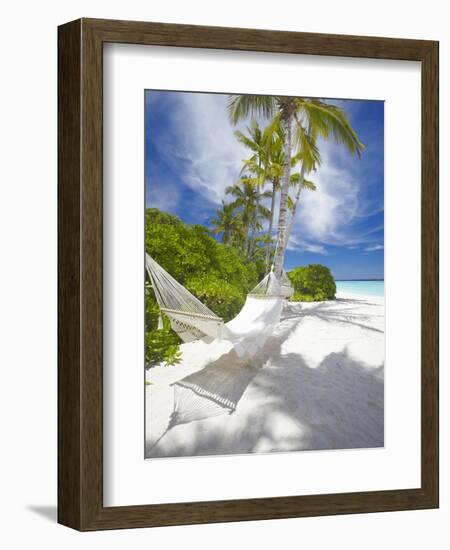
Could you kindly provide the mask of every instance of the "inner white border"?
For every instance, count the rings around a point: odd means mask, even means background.
[[[337,58],[113,44],[106,44],[104,51],[104,505],[109,506],[394,489],[420,487],[420,171],[421,165],[420,64],[415,62]],[[144,89],[158,89],[291,95],[385,100],[385,232],[386,330],[385,449],[308,452],[259,455],[144,460],[144,353],[143,330],[144,308]]]

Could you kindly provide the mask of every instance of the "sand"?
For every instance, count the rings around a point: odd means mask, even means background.
[[[260,353],[249,361],[239,360],[230,344],[196,342],[182,345],[183,359],[177,366],[157,366],[147,371],[146,402],[146,457],[190,456],[380,447],[384,446],[384,299],[376,297],[338,293],[336,301],[305,304],[288,303],[285,307],[279,325]]]

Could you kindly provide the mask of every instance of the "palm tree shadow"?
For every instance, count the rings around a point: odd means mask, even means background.
[[[315,307],[309,308],[299,314],[311,318],[315,318],[326,323],[330,323],[355,326],[364,330],[377,333],[384,334],[384,330],[375,327],[368,324],[373,317],[373,314],[370,315],[360,312],[357,308],[363,305],[374,305],[365,300],[349,299],[339,299],[340,302],[344,302],[348,305],[354,305],[356,309],[348,308],[341,310],[335,310],[333,307],[333,302],[320,302]]]
[[[180,424],[196,420],[200,420],[221,414],[234,412],[246,389],[261,369],[274,357],[278,357],[281,352],[281,345],[303,319],[297,314],[284,318],[279,324],[279,329],[276,336],[271,336],[260,350],[249,359],[240,358],[233,349],[207,365],[202,369],[172,384],[174,388],[174,410],[169,421],[168,429]]]
[[[208,364],[202,369],[172,384],[174,391],[174,408],[167,427],[157,441],[147,447],[146,456],[183,456],[207,454],[224,454],[219,451],[211,453],[209,449],[220,449],[223,445],[224,434],[203,433],[201,421],[215,416],[234,413],[248,386],[254,381],[253,387],[262,390],[264,394],[271,395],[272,402],[271,407],[253,417],[253,425],[241,427],[246,433],[248,447],[242,452],[254,452],[262,440],[273,443],[273,448],[279,450],[280,446],[295,450],[340,448],[377,447],[383,445],[384,437],[383,407],[379,405],[383,400],[383,365],[369,371],[363,363],[354,362],[346,351],[328,355],[317,369],[311,369],[300,354],[281,354],[282,345],[296,328],[308,318],[315,318],[328,323],[338,323],[344,326],[352,325],[377,332],[383,331],[365,324],[369,319],[365,314],[358,311],[359,300],[352,300],[345,305],[351,306],[343,312],[334,311],[332,303],[324,302],[308,308],[297,307],[285,308],[280,322],[275,333],[257,355],[246,361],[241,360],[233,350]],[[185,442],[186,448],[173,437],[160,447],[158,443],[173,427],[198,420],[198,441]],[[290,440],[275,433],[271,423],[272,413],[288,418],[302,427],[302,435]],[[338,386],[345,386],[347,394],[338,395]],[[367,404],[361,395],[366,395],[374,404]],[[335,426],[338,421],[346,428],[341,431]],[[371,425],[366,434],[365,421]],[[328,403],[334,403],[335,410],[331,410]],[[367,414],[375,416],[367,420]],[[267,391],[263,390],[267,382]]]
[[[253,398],[257,399],[253,406],[240,415],[238,423],[230,430],[226,430],[224,423],[211,424],[202,422],[192,422],[187,432],[175,430],[169,434],[167,439],[150,454],[154,457],[177,457],[322,450],[345,449],[372,449],[384,446],[384,399],[383,364],[376,368],[369,368],[362,362],[354,360],[345,348],[342,352],[330,352],[316,368],[311,368],[300,354],[292,353],[275,356],[272,363],[258,371],[258,376],[252,379]]]
[[[269,338],[261,349],[250,359],[239,358],[234,349],[214,360],[201,369],[171,384],[174,390],[174,406],[165,429],[156,441],[146,444],[146,457],[151,456],[161,439],[173,428],[179,425],[202,420],[224,414],[232,414],[236,409],[246,389],[261,369],[274,357],[279,356],[281,349],[281,345],[289,335],[303,319],[298,314],[287,317],[281,320],[278,326],[277,335]]]
[[[263,393],[270,391],[273,398],[272,405],[274,411],[294,420],[302,426],[302,433],[297,440],[285,441],[285,445],[297,450],[315,450],[357,448],[376,448],[384,445],[384,363],[377,367],[368,369],[363,362],[354,360],[346,348],[342,351],[329,353],[316,368],[310,368],[301,355],[293,353],[280,356],[276,361],[277,368],[271,372],[262,372],[255,383]],[[275,446],[280,445],[272,427],[268,425],[267,429]]]

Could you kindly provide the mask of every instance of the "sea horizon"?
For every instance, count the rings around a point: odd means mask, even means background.
[[[384,281],[384,278],[355,278],[337,279],[336,277],[335,281],[337,282],[354,281]]]

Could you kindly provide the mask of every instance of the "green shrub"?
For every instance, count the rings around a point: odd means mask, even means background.
[[[177,217],[160,211],[156,209],[146,209],[146,251],[173,277],[181,284],[185,286],[187,281],[202,275],[215,275],[220,279],[238,288],[245,294],[257,284],[259,275],[255,264],[249,261],[243,252],[231,246],[227,246],[218,242],[209,235],[207,228],[199,225],[186,225]]]
[[[225,322],[231,320],[241,309],[245,300],[245,294],[238,288],[225,281],[219,279],[213,275],[207,275],[192,279],[187,283],[186,287],[202,302],[207,305],[217,315],[223,318]]]
[[[180,339],[178,337],[172,330],[165,328],[161,330],[146,331],[145,336],[145,348],[146,364],[150,367],[163,363],[168,366],[177,364],[181,359],[181,352],[179,348]]]
[[[319,264],[312,264],[296,268],[287,273],[294,287],[294,294],[292,298],[293,301],[302,301],[306,302],[330,300],[335,299],[336,287],[334,279],[329,268]]]
[[[255,262],[250,261],[243,252],[235,248],[216,241],[202,225],[186,225],[176,216],[154,209],[146,209],[145,240],[146,250],[168,273],[189,290],[213,312],[227,321],[234,317],[240,310],[245,300],[246,295],[257,283],[261,275]],[[159,310],[153,291],[147,282],[146,295],[146,362],[150,367],[162,362],[168,365],[177,363],[180,359],[179,349],[180,339],[171,329],[168,320],[163,315],[164,329],[157,331]]]
[[[163,330],[158,330],[159,308],[149,283],[145,283],[145,306],[146,320],[145,343],[145,360],[148,367],[161,363],[168,365],[173,365],[177,363],[181,360],[181,354],[179,350],[180,339],[175,332],[171,330],[169,321],[166,316],[162,315],[163,326]]]

